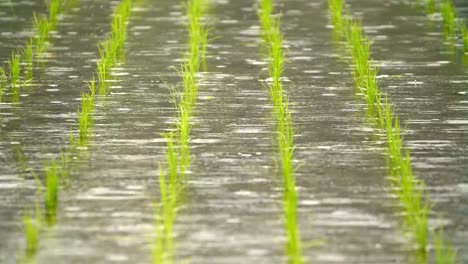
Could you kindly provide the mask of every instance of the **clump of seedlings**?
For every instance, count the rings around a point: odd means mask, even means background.
[[[2,67],[0,67],[0,104],[2,101],[2,99],[5,88],[6,90],[8,80],[7,73],[6,73],[4,68]]]
[[[110,37],[98,44],[100,58],[97,64],[97,74],[99,85],[99,94],[104,95],[108,92],[106,82],[110,77],[110,70],[118,64],[124,58],[124,44],[127,38],[127,25],[131,14],[132,0],[122,0],[114,10],[112,20]]]
[[[20,61],[20,57],[17,53],[17,52],[13,51],[10,59],[8,62],[9,70],[9,74],[8,76],[10,80],[11,94],[12,92],[11,98],[13,102],[17,102],[19,101],[20,91],[20,78],[21,70]]]
[[[426,3],[426,12],[429,14],[434,14],[437,10],[436,1],[434,0],[427,0]]]
[[[58,17],[61,13],[64,5],[65,0],[54,0],[50,1],[48,9],[49,9],[49,23],[51,24],[51,28],[55,28],[55,26],[57,22]]]
[[[441,6],[441,12],[443,20],[444,30],[446,40],[450,41],[451,45],[454,45],[457,41],[461,39],[461,42],[464,52],[468,52],[468,37],[467,30],[466,21],[458,18],[455,7],[452,0],[444,0]]]
[[[452,0],[445,0],[445,1],[442,6],[442,14],[444,26],[444,31],[445,35],[448,40],[454,41],[456,37],[456,13]]]
[[[188,30],[189,35],[188,50],[184,58],[184,62],[181,68],[180,72],[183,82],[183,91],[172,90],[175,97],[177,112],[178,113],[175,131],[165,134],[167,146],[166,163],[166,169],[163,169],[163,165],[160,165],[159,181],[160,197],[157,207],[155,226],[155,238],[152,253],[153,263],[174,263],[175,254],[174,253],[173,227],[176,220],[177,210],[183,199],[186,180],[186,171],[191,162],[191,156],[189,140],[191,132],[191,119],[196,100],[198,89],[198,73],[205,57],[208,40],[208,30],[202,21],[202,19],[207,9],[208,3],[204,0],[189,0],[186,6],[187,13],[187,17],[189,21]]]
[[[82,93],[81,98],[81,109],[78,113],[79,133],[77,141],[73,139],[72,143],[76,142],[78,147],[85,147],[88,145],[89,135],[92,128],[94,124],[94,119],[95,97],[95,89],[96,91],[95,84],[96,82],[93,76],[93,80],[88,84],[89,89],[89,93]]]
[[[53,225],[56,221],[57,208],[58,204],[59,182],[59,171],[60,169],[58,164],[54,161],[47,165],[44,172],[45,178],[45,192],[44,196],[45,214],[45,218],[48,225]]]
[[[20,84],[20,57],[16,51],[13,51],[10,59],[8,62],[9,70],[9,74],[10,84],[12,88],[13,89],[18,88]]]
[[[165,135],[167,144],[167,155],[166,153],[167,170],[165,171],[162,164],[159,164],[159,181],[160,199],[159,204],[156,208],[155,231],[155,237],[152,254],[152,263],[174,263],[174,250],[173,229],[177,215],[177,209],[181,201],[181,194],[183,190],[183,186],[179,179],[180,177],[179,173],[178,154],[174,144],[174,133]]]
[[[288,263],[293,264],[299,264],[304,263],[300,235],[297,218],[297,194],[296,187],[295,170],[293,162],[294,152],[294,130],[291,112],[289,109],[289,100],[285,89],[281,80],[281,76],[284,70],[284,66],[285,58],[283,48],[283,36],[280,29],[280,18],[273,16],[273,8],[271,0],[261,0],[258,13],[262,28],[264,44],[266,51],[266,57],[269,61],[268,70],[272,81],[268,85],[268,92],[273,108],[273,113],[276,121],[277,145],[281,168],[283,183],[283,209],[287,239],[287,249]]]
[[[36,34],[35,42],[34,43],[36,53],[36,57],[41,57],[46,52],[47,48],[50,31],[52,30],[52,25],[46,17],[41,17],[39,18],[35,13],[34,16],[34,27]]]
[[[20,174],[23,179],[28,169],[28,161],[20,144],[14,144],[12,147],[12,149],[14,153],[16,161],[17,164],[20,169]]]
[[[32,79],[33,75],[33,71],[34,51],[34,45],[32,40],[30,40],[27,44],[23,51],[23,55],[24,63],[23,61],[24,67],[26,81]]]
[[[452,250],[451,247],[450,242],[445,240],[444,237],[443,230],[433,231],[434,248],[436,257],[436,263],[441,264],[449,264],[456,263],[457,259],[457,255],[456,251]]]
[[[34,258],[37,254],[39,247],[39,238],[43,223],[42,215],[40,207],[38,204],[36,204],[34,213],[29,212],[25,215],[23,219],[25,236],[26,241],[25,256],[26,262],[29,260]]]
[[[343,19],[342,15],[344,6],[343,1],[344,0],[328,0],[329,9],[329,13],[331,18],[331,23],[333,26],[334,39],[339,39],[341,36],[343,28]]]
[[[367,36],[363,31],[360,21],[353,20],[349,17],[345,17],[344,22],[343,35],[349,52],[351,56],[351,63],[356,87],[359,89],[367,103],[368,113],[370,118],[375,121],[375,125],[383,132],[385,136],[387,157],[390,177],[392,185],[404,211],[403,218],[404,225],[414,240],[418,248],[419,255],[426,259],[426,251],[428,247],[429,228],[428,227],[428,218],[431,207],[427,193],[425,190],[424,182],[415,177],[412,170],[410,151],[404,146],[401,126],[400,121],[386,95],[380,91],[377,79],[378,68],[372,64],[370,47],[371,43]],[[439,262],[439,259],[449,260],[451,256],[455,256],[455,252],[448,243],[443,244],[443,240],[440,236],[432,235],[439,252],[442,257],[437,257],[437,263],[455,263],[453,262]],[[330,8],[337,8],[332,5]]]

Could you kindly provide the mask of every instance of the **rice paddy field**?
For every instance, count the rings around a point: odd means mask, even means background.
[[[396,263],[437,264],[468,263],[468,2],[459,0],[135,0],[0,0],[0,264],[23,263],[65,264],[78,263],[222,264],[227,263],[284,264],[385,264]]]

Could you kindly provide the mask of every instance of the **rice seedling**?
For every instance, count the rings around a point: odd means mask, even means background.
[[[85,147],[88,143],[89,135],[94,123],[94,119],[93,117],[94,113],[95,93],[95,84],[96,82],[93,76],[93,80],[88,84],[89,89],[89,93],[83,93],[81,96],[81,109],[78,113],[79,130],[78,143],[78,147]]]
[[[174,182],[173,177],[177,178],[177,158],[173,144],[172,137],[167,138],[168,150],[168,155],[169,172],[167,176],[160,163],[159,179],[160,201],[156,207],[155,234],[156,239],[153,243],[152,258],[152,263],[156,264],[165,263],[167,264],[174,263],[174,250],[175,248],[173,236],[173,229],[177,214],[177,208],[180,202],[180,193],[179,182]]]
[[[449,264],[456,263],[457,256],[457,252],[453,249],[452,248],[449,242],[444,241],[444,235],[442,230],[437,231],[437,230],[433,232],[433,234],[434,246],[436,259],[436,263],[441,264]]]
[[[292,117],[289,107],[289,102],[286,91],[281,80],[281,76],[284,69],[285,56],[283,50],[283,37],[280,27],[280,19],[272,17],[273,8],[271,0],[261,0],[258,13],[260,22],[262,26],[262,33],[267,52],[266,56],[269,61],[268,70],[270,76],[272,80],[268,87],[268,93],[274,110],[273,111],[277,124],[277,145],[281,167],[283,183],[283,209],[285,225],[287,236],[286,252],[288,257],[288,263],[293,264],[297,264],[304,263],[300,234],[298,227],[297,214],[297,195],[295,179],[295,170],[293,162],[294,150],[294,131]]]
[[[329,13],[331,18],[331,23],[333,26],[333,35],[335,39],[339,39],[340,38],[340,34],[342,34],[343,30],[342,31],[343,25],[343,12],[344,4],[343,0],[328,0],[329,9]]]
[[[22,148],[20,144],[16,144],[12,146],[16,161],[20,169],[20,175],[23,179],[28,169],[27,160],[26,156],[24,153]]]
[[[10,60],[8,61],[9,71],[10,86],[12,91],[11,96],[11,98],[13,102],[17,102],[19,101],[20,91],[20,79],[21,75],[20,57],[15,50],[14,52],[13,50]]]
[[[46,17],[38,18],[36,14],[34,14],[34,26],[36,34],[36,36],[34,45],[36,53],[36,57],[40,57],[44,54],[47,49],[47,47],[50,31],[52,30],[52,26]]]
[[[59,181],[60,168],[57,163],[54,161],[47,166],[46,166],[44,174],[45,176],[45,190],[44,197],[45,217],[46,221],[49,226],[55,224],[56,220],[57,209],[58,203]]]
[[[39,248],[39,238],[42,227],[42,219],[40,205],[36,204],[34,213],[29,212],[25,215],[23,219],[25,236],[26,242],[25,255],[26,259],[30,259],[36,256]]]
[[[465,54],[467,51],[468,53],[468,31],[464,20],[460,24],[460,30],[462,37],[463,45]]]
[[[72,149],[68,149],[59,154],[60,166],[61,170],[60,171],[60,175],[59,175],[61,180],[64,181],[68,178],[68,171],[70,167],[71,163],[71,159]]]
[[[29,40],[29,41],[23,51],[24,66],[24,70],[26,78],[26,80],[28,80],[32,79],[33,72],[33,68],[34,50],[33,45],[34,45],[32,40]]]
[[[48,7],[49,11],[49,21],[53,29],[54,28],[55,28],[58,16],[62,11],[64,0],[51,0]]]
[[[436,1],[434,0],[427,0],[426,7],[426,11],[428,14],[432,14],[436,13],[437,8],[436,3]]]
[[[132,0],[123,0],[116,9],[113,18],[111,29],[111,44],[112,42],[114,47],[113,50],[114,53],[113,56],[121,59],[123,56],[124,48],[124,44],[127,38],[127,24],[131,14]]]
[[[14,52],[13,50],[10,60],[8,61],[9,69],[9,74],[10,84],[12,88],[19,87],[20,85],[20,75],[21,71],[20,62],[20,57],[15,50]]]
[[[131,14],[132,0],[122,0],[114,10],[111,25],[111,32],[109,37],[104,41],[99,43],[98,46],[100,58],[97,64],[97,73],[99,85],[99,94],[104,95],[108,92],[106,82],[110,76],[110,70],[123,60],[124,54],[124,44],[127,38],[127,25]]]
[[[412,237],[418,248],[419,255],[425,259],[428,242],[428,218],[431,208],[428,195],[425,191],[424,182],[415,177],[412,170],[410,152],[404,145],[402,136],[403,132],[400,126],[400,121],[394,112],[393,106],[389,101],[386,95],[380,91],[377,79],[378,68],[372,65],[370,47],[370,41],[362,29],[361,22],[346,17],[344,21],[344,30],[343,35],[347,45],[348,50],[351,56],[350,60],[356,85],[363,95],[367,103],[368,113],[379,129],[385,133],[386,149],[390,179],[396,195],[404,211],[403,218],[404,227]],[[451,255],[453,252],[450,247],[444,247],[448,251],[444,255]]]
[[[1,104],[4,90],[6,90],[7,86],[8,78],[4,68],[2,67],[0,67],[0,102]]]
[[[446,39],[453,41],[455,40],[456,36],[456,14],[454,6],[452,0],[445,0],[445,1],[442,6],[442,14],[444,25],[444,31]]]
[[[113,48],[110,44],[110,41],[104,41],[99,43],[98,47],[100,56],[100,60],[97,63],[97,74],[99,82],[99,95],[106,95],[108,91],[108,86],[106,82],[108,79],[109,81],[111,67],[115,64],[115,59],[113,55],[109,55],[107,54],[114,54],[114,52],[110,50]]]

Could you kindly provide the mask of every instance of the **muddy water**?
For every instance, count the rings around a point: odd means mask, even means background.
[[[284,263],[284,235],[281,217],[281,184],[277,176],[272,145],[274,126],[267,94],[261,81],[268,77],[260,51],[259,27],[254,1],[214,1],[211,15],[213,30],[206,69],[202,74],[192,136],[193,156],[188,193],[189,199],[180,212],[176,227],[179,260],[194,263]],[[399,224],[398,209],[388,187],[383,143],[378,141],[366,120],[361,98],[355,95],[348,67],[340,58],[344,53],[332,44],[328,23],[326,2],[295,0],[279,2],[289,59],[284,76],[289,91],[296,132],[300,228],[305,246],[304,253],[312,263],[410,263],[413,256]],[[67,188],[61,192],[58,225],[42,237],[38,263],[149,263],[154,201],[158,196],[157,175],[158,162],[164,159],[164,141],[160,134],[170,128],[175,114],[169,91],[165,83],[181,85],[176,70],[185,48],[186,34],[183,23],[184,8],[169,1],[143,1],[135,10],[130,26],[126,62],[114,72],[111,95],[98,101],[94,134],[87,158],[80,162]],[[366,32],[375,39],[373,56],[381,67],[381,85],[394,103],[398,114],[408,125],[407,142],[412,151],[415,175],[426,181],[432,200],[437,202],[431,225],[446,224],[447,234],[457,248],[468,248],[468,176],[467,172],[468,126],[467,67],[443,44],[440,23],[430,26],[425,15],[407,3],[399,1],[382,3],[361,0],[349,2],[355,15],[363,15]],[[37,68],[32,86],[24,89],[20,105],[1,104],[0,177],[0,255],[8,263],[15,263],[15,256],[24,243],[21,220],[24,211],[33,205],[35,185],[28,173],[22,180],[13,153],[14,146],[21,145],[30,165],[39,171],[42,160],[56,155],[67,142],[71,125],[75,124],[80,92],[86,89],[83,83],[91,78],[97,53],[96,42],[104,38],[108,29],[111,1],[81,1],[80,7],[67,12],[60,22],[44,66]],[[2,8],[7,1],[1,1],[2,31],[0,48],[1,60],[5,61],[14,47],[26,39],[31,11],[43,9],[42,2],[21,1],[11,7],[15,12]],[[468,254],[460,249],[460,263],[468,261]],[[460,4],[460,11],[466,13],[467,8]],[[5,21],[22,21],[12,29],[14,23]],[[312,248],[306,244],[321,244]]]

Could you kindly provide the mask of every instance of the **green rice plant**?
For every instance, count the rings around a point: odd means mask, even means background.
[[[187,7],[187,16],[189,20],[189,52],[186,54],[188,62],[188,66],[191,73],[199,72],[200,67],[203,62],[205,58],[206,51],[208,39],[208,35],[209,31],[203,24],[201,20],[208,7],[207,3],[203,0],[193,0],[188,2]]]
[[[42,221],[40,205],[36,204],[34,213],[26,213],[23,219],[25,236],[26,241],[25,256],[27,260],[28,260],[36,256],[39,248],[39,238],[42,227]]]
[[[60,179],[63,181],[67,180],[68,176],[68,174],[71,164],[71,158],[72,150],[69,149],[65,151],[61,153],[60,152],[59,158],[60,156],[60,169],[61,167],[60,174]]]
[[[8,80],[7,74],[4,68],[5,67],[0,67],[0,103],[2,102],[2,98],[4,90],[6,90],[7,86]]]
[[[444,25],[444,29],[445,37],[450,40],[454,41],[456,37],[456,13],[452,0],[445,0],[442,6],[442,14]]]
[[[33,45],[34,45],[32,40],[29,40],[29,41],[24,49],[23,54],[24,64],[25,62],[24,70],[26,77],[27,81],[28,80],[32,79],[33,69],[34,50]]]
[[[20,75],[21,71],[20,62],[20,57],[15,50],[14,52],[13,50],[10,60],[8,61],[9,69],[9,74],[10,84],[12,88],[21,86],[20,85]]]
[[[426,8],[426,12],[429,14],[433,14],[436,13],[437,8],[436,3],[436,1],[434,0],[427,0]]]
[[[108,91],[106,82],[110,77],[110,70],[123,60],[124,54],[124,44],[127,38],[128,22],[131,15],[132,0],[122,0],[113,12],[113,17],[111,25],[111,34],[107,39],[99,43],[98,46],[100,58],[97,64],[97,73],[99,85],[99,95],[105,95]]]
[[[115,57],[111,54],[116,54],[111,50],[114,46],[110,45],[110,41],[102,41],[98,46],[100,56],[100,60],[97,63],[97,74],[99,85],[99,95],[103,95],[107,94],[107,80],[109,80],[111,68],[115,65]]]
[[[9,69],[9,76],[11,89],[12,93],[11,94],[11,98],[12,102],[18,102],[19,100],[21,83],[20,82],[21,73],[20,58],[16,51],[13,51],[10,60],[8,61]]]
[[[333,26],[333,34],[335,39],[337,40],[340,38],[343,31],[343,14],[344,4],[343,0],[328,0],[328,4],[330,16],[331,18],[331,22]]]
[[[54,161],[47,165],[44,172],[45,178],[45,190],[44,197],[45,217],[47,224],[51,225],[55,224],[56,220],[58,201],[59,183],[59,179],[60,169],[57,163]]]
[[[468,53],[468,31],[466,26],[465,21],[461,21],[460,26],[460,30],[462,37],[463,45],[465,54],[467,51]]]
[[[159,179],[160,201],[157,207],[157,217],[155,221],[155,239],[153,243],[152,258],[152,263],[157,264],[165,263],[166,264],[170,264],[174,263],[174,248],[173,230],[177,214],[177,210],[180,200],[180,182],[174,180],[172,177],[177,177],[177,163],[171,163],[173,162],[177,162],[172,137],[166,137],[168,146],[168,162],[169,166],[167,174],[162,168],[160,163]]]
[[[180,177],[179,168],[179,164],[178,155],[176,147],[174,143],[174,136],[175,138],[174,132],[170,132],[172,133],[165,133],[164,136],[166,140],[167,148],[166,158],[167,164],[168,170],[167,168],[168,175],[167,180],[170,185],[171,186],[175,186],[178,184],[182,183]],[[176,188],[179,189],[181,188]]]
[[[180,160],[179,165],[180,169],[179,170],[181,180],[183,181],[186,169],[187,169],[191,162],[190,152],[190,146],[189,142],[191,131],[192,126],[190,122],[190,118],[191,118],[198,88],[197,87],[197,81],[196,74],[190,66],[189,64],[184,64],[181,72],[183,80],[184,85],[184,89],[182,95],[179,99],[177,107],[178,107],[178,114],[177,131],[178,143],[180,144],[179,151],[180,151],[179,156]]]
[[[27,160],[26,156],[20,144],[16,144],[12,146],[16,161],[20,169],[20,175],[23,179],[28,169]]]
[[[357,86],[365,97],[366,97],[369,109],[373,109],[373,106],[376,101],[378,94],[378,86],[377,79],[378,69],[372,65],[370,47],[371,43],[363,33],[362,26],[360,21],[349,20],[349,18],[346,18],[347,29],[344,34],[351,54],[351,65],[353,69],[354,78]]]
[[[51,27],[51,28],[55,28],[55,26],[57,22],[58,15],[62,12],[63,4],[64,4],[64,0],[51,0],[49,4],[49,20]]]
[[[114,56],[121,58],[123,57],[124,45],[127,38],[127,24],[131,14],[132,0],[123,0],[117,7],[114,13],[112,22],[111,31],[111,42],[116,47],[113,49],[115,52]]]
[[[93,76],[93,80],[88,84],[89,93],[83,93],[81,96],[81,110],[78,114],[79,128],[78,147],[85,147],[88,143],[90,130],[91,130],[94,124],[94,120],[93,115],[94,115],[95,93],[95,89],[96,91],[95,84],[96,82]]]
[[[81,96],[82,105],[81,112],[80,110],[78,114],[79,124],[79,146],[82,147],[86,146],[88,143],[88,138],[90,130],[92,126],[91,121],[90,119],[92,114],[88,105],[90,104],[91,99],[89,95],[84,93]]]
[[[440,231],[434,231],[433,233],[434,247],[436,259],[436,263],[441,264],[451,264],[456,263],[457,256],[457,252],[453,249],[452,248],[449,242],[444,241],[444,235],[442,230],[438,230]]]
[[[50,31],[52,30],[52,26],[46,17],[38,18],[36,14],[34,14],[34,26],[36,34],[36,38],[34,44],[36,53],[36,57],[40,57],[44,54],[47,49],[47,47]]]
[[[293,162],[294,154],[294,131],[292,117],[289,107],[289,101],[282,83],[281,78],[284,68],[285,58],[283,50],[283,37],[280,27],[280,18],[273,18],[273,6],[271,0],[261,0],[258,13],[260,22],[262,26],[262,34],[266,50],[266,56],[269,62],[268,69],[269,74],[272,80],[268,87],[268,92],[273,108],[273,112],[277,124],[276,128],[278,153],[281,164],[281,168],[283,183],[283,209],[287,241],[286,248],[289,264],[300,264],[304,263],[300,234],[298,226],[297,213],[297,195],[295,179],[295,170]]]

